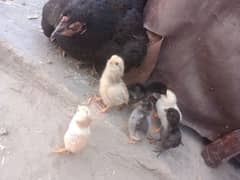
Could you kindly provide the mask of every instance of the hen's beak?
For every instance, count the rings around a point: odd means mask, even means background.
[[[55,28],[55,29],[52,33],[50,37],[51,42],[52,42],[57,39],[55,38],[60,35],[61,36],[70,37],[76,34],[80,34],[80,35],[84,34],[87,30],[87,27],[85,23],[80,23],[82,22],[77,21],[71,24],[69,24],[66,22],[69,18],[70,17],[63,16],[61,20]]]
[[[65,24],[63,20],[61,20],[55,28],[50,37],[50,41],[52,42],[56,40],[56,36],[62,33],[62,31],[63,33],[66,27],[66,22]]]
[[[56,40],[56,35],[61,33],[61,32],[65,29],[61,27],[61,24],[59,24],[52,33],[50,37],[50,41],[52,42]]]
[[[55,34],[56,35],[55,31],[51,34],[50,39],[50,41],[53,42],[56,40]]]

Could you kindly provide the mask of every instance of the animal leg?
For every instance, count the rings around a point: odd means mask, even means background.
[[[65,153],[69,152],[65,147],[64,148],[60,148],[52,150],[53,153]]]
[[[155,110],[152,114],[152,118],[154,119],[158,119],[158,115],[156,111]]]
[[[105,106],[107,107],[102,108],[100,112],[103,113],[107,112],[110,108],[110,106]]]
[[[95,65],[93,64],[91,68],[90,73],[93,77],[96,77],[98,75]]]
[[[148,140],[150,144],[155,144],[157,142],[156,138],[155,140],[152,136],[147,136],[147,140]]]
[[[129,138],[128,143],[129,144],[136,144],[137,142],[137,141],[131,138]]]
[[[95,95],[93,96],[88,97],[87,103],[88,105],[92,103],[93,102],[97,103],[101,103],[102,100],[101,97],[98,97]]]
[[[147,139],[150,140],[155,139],[153,137],[149,135],[148,137],[147,135]]]
[[[153,132],[158,133],[160,132],[161,128],[153,128]]]
[[[93,96],[89,96],[87,99],[87,105],[91,104],[95,97],[95,95]]]

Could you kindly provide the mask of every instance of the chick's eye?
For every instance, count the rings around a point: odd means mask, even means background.
[[[118,66],[120,64],[117,62],[114,64]]]

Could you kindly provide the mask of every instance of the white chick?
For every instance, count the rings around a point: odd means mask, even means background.
[[[157,112],[159,119],[160,117],[162,128],[167,129],[169,125],[169,120],[167,118],[167,110],[171,108],[175,109],[179,114],[180,118],[179,121],[183,120],[182,119],[182,115],[180,110],[177,104],[177,100],[176,96],[174,92],[168,89],[167,88],[166,94],[163,94],[159,96],[161,97],[157,100],[156,105]]]
[[[91,121],[90,115],[90,111],[88,107],[86,106],[78,106],[77,112],[75,114],[72,119],[66,132],[64,136],[64,141],[65,147],[54,150],[53,152],[59,153],[68,152],[75,153],[80,151],[86,146],[88,138],[90,134],[90,124],[92,120]]]

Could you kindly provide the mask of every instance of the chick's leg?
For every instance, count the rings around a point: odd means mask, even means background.
[[[157,119],[158,117],[158,115],[156,111],[153,111],[152,113],[152,117],[153,119]]]
[[[97,103],[101,103],[102,101],[101,97],[99,97],[95,95],[88,97],[87,103],[88,105],[92,103],[93,102]]]
[[[90,74],[94,77],[97,77],[98,73],[94,64],[93,64],[90,70]]]
[[[95,94],[94,96],[90,96],[87,101],[87,105],[90,105],[93,101],[97,106],[99,110],[100,108],[100,112],[102,112],[102,113],[107,111],[110,107],[105,107],[105,105],[103,103],[101,98],[96,96]]]
[[[153,132],[157,133],[160,132],[161,128],[153,128]]]
[[[147,136],[147,140],[148,140],[150,144],[155,144],[157,141],[157,139],[155,139],[151,136],[149,136],[151,135]]]
[[[128,143],[129,144],[136,144],[137,142],[137,141],[131,138],[129,138]]]
[[[107,112],[110,108],[110,106],[105,106],[107,107],[101,108],[100,112],[103,113]]]
[[[60,148],[52,150],[53,153],[65,153],[69,152],[65,147],[64,148]]]

